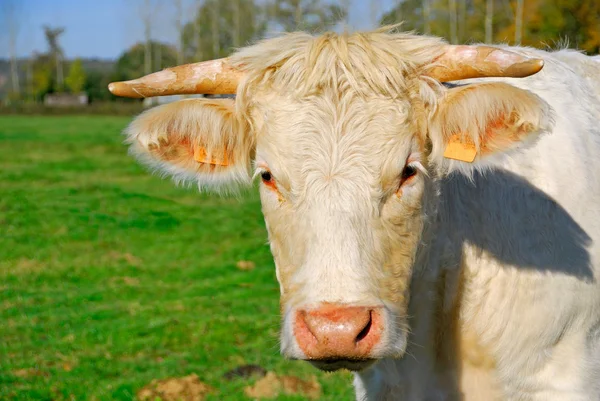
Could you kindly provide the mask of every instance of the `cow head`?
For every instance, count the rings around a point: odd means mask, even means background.
[[[361,369],[374,359],[403,356],[408,332],[407,309],[411,278],[436,180],[454,171],[465,174],[506,153],[547,128],[550,109],[538,96],[506,83],[485,82],[455,87],[444,86],[440,82],[465,78],[491,76],[523,77],[539,71],[543,63],[510,52],[486,47],[449,46],[434,38],[378,32],[364,34],[311,36],[299,33],[272,39],[244,49],[228,59],[167,70],[139,80],[112,85],[113,93],[135,96],[180,93],[235,93],[236,99],[189,99],[157,107],[140,115],[126,131],[133,153],[146,163],[182,181],[192,181],[208,189],[223,190],[250,184],[253,177],[258,177],[264,215],[281,290],[282,331],[281,348],[287,357],[309,360],[322,369]]]

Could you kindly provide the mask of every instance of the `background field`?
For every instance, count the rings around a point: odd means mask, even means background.
[[[279,355],[277,335],[279,327],[278,290],[256,190],[238,199],[197,194],[197,190],[177,188],[170,182],[149,174],[127,155],[120,133],[129,118],[0,116],[0,399],[28,400],[61,399],[131,400],[139,389],[154,379],[183,376],[194,373],[217,390],[208,400],[244,400],[243,389],[254,380],[224,381],[222,374],[244,363],[254,363],[279,374],[290,374],[306,379],[315,374],[323,389],[323,400],[351,400],[350,374],[322,374],[306,363],[286,361]],[[235,262],[248,259],[257,265],[253,271],[238,270]],[[296,395],[278,399],[303,399]]]

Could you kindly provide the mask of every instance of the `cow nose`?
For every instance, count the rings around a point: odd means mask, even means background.
[[[296,314],[294,334],[298,344],[308,359],[322,360],[327,359],[347,359],[352,360],[369,359],[371,350],[380,341],[383,326],[380,308],[362,307],[327,304],[315,309],[305,310],[298,310]]]

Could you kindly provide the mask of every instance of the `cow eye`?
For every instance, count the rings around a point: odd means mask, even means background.
[[[261,179],[262,179],[264,183],[268,184],[271,183],[273,178],[270,172],[269,171],[265,171],[261,173]]]
[[[417,174],[417,170],[414,166],[408,165],[406,165],[402,173],[401,180],[403,182],[404,182]]]

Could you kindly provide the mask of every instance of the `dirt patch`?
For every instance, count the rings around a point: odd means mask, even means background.
[[[68,343],[72,343],[74,342],[76,338],[74,333],[70,333],[62,338],[61,341]]]
[[[303,395],[310,399],[319,399],[321,395],[321,387],[315,376],[310,378],[310,380],[306,381],[293,376],[284,376],[280,378],[282,383],[285,394],[298,394]]]
[[[272,399],[282,394],[289,395],[301,395],[309,399],[316,400],[320,398],[321,394],[321,386],[314,376],[307,380],[303,380],[293,376],[279,376],[272,372],[268,372],[266,376],[258,381],[253,385],[245,388],[244,391],[248,397],[262,399]]]
[[[62,364],[62,368],[65,372],[69,372],[73,370],[74,366],[74,364],[67,362],[66,362]]]
[[[62,226],[58,228],[54,233],[55,236],[62,236],[68,234],[69,231],[67,226]]]
[[[14,376],[22,378],[41,377],[46,377],[50,375],[48,373],[38,369],[34,368],[23,368],[25,369],[20,369],[14,370],[11,372]]]
[[[139,267],[143,262],[141,259],[128,252],[124,253],[119,252],[115,251],[112,251],[107,254],[107,256],[111,261],[124,262],[134,267]]]
[[[137,398],[142,401],[154,401],[158,399],[164,401],[203,401],[208,393],[215,391],[212,387],[200,381],[196,373],[191,375],[179,378],[169,378],[161,380],[154,380],[148,385],[142,388],[137,394]]]
[[[4,310],[8,310],[13,308],[17,305],[15,303],[7,300],[5,300],[2,304],[2,309]]]
[[[240,270],[247,271],[253,270],[255,267],[255,263],[251,261],[243,260],[241,260],[236,263],[236,267]]]
[[[139,280],[139,279],[133,277],[125,276],[121,278],[122,279],[125,285],[132,287],[138,287],[140,283]]]
[[[185,311],[186,309],[185,305],[180,301],[176,301],[176,302],[169,306],[170,311],[171,310],[178,311]]]
[[[12,264],[12,269],[8,269],[13,273],[19,274],[36,273],[42,271],[46,266],[45,264],[39,261],[34,259],[24,258],[20,258]]]
[[[139,279],[132,277],[127,276],[123,276],[121,277],[113,277],[109,280],[109,284],[113,286],[118,285],[123,285],[127,287],[139,287],[140,283]]]

